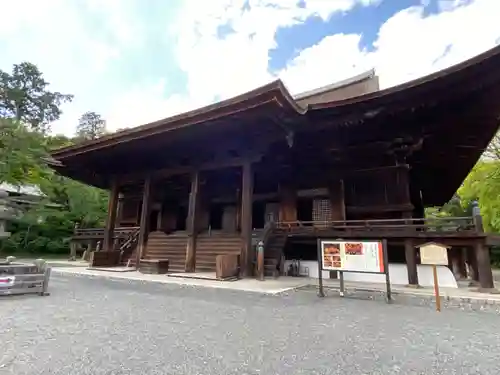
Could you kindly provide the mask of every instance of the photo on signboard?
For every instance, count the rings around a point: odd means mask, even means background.
[[[340,248],[340,244],[338,243],[328,243],[323,245],[323,263],[325,267],[329,267],[340,268],[341,266]]]
[[[363,255],[363,243],[351,242],[346,242],[345,245],[345,254],[348,255]]]

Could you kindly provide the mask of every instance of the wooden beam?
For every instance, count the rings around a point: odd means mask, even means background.
[[[242,277],[252,276],[253,253],[251,244],[252,234],[252,206],[253,184],[253,180],[252,163],[248,161],[242,166],[242,185],[241,208],[241,227],[242,247],[240,259],[240,273]]]
[[[149,175],[145,180],[143,192],[142,205],[140,219],[140,226],[136,256],[136,267],[139,267],[140,260],[142,257],[146,245],[147,237],[147,231],[150,207],[151,185],[151,178]]]
[[[151,170],[147,172],[135,173],[120,176],[116,176],[120,181],[123,184],[129,183],[143,178],[146,173],[154,178],[164,178],[177,175],[188,174],[192,174],[200,171],[220,169],[235,167],[240,167],[249,161],[253,163],[260,161],[263,155],[261,152],[250,156],[234,158],[188,166],[183,166],[164,168],[156,170]]]
[[[109,251],[113,250],[114,236],[115,224],[116,226],[117,211],[119,192],[119,186],[115,178],[112,183],[112,186],[109,199],[108,204],[106,223],[104,235],[103,248],[105,251]]]
[[[189,198],[188,214],[187,219],[187,226],[188,238],[186,250],[185,272],[195,272],[196,268],[196,240],[198,225],[199,197],[200,177],[200,173],[197,171],[191,174],[191,190]]]

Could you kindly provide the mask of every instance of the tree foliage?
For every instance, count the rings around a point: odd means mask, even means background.
[[[24,214],[9,223],[11,237],[0,242],[0,251],[8,254],[15,253],[57,253],[68,254],[68,240],[72,233],[76,222],[84,227],[102,226],[105,218],[108,196],[107,192],[58,175],[47,164],[50,150],[73,144],[76,140],[63,136],[51,136],[45,132],[50,121],[58,119],[62,112],[59,105],[66,100],[70,100],[71,96],[47,91],[48,84],[35,66],[27,63],[14,66],[12,75],[0,71],[0,181],[19,186],[29,184],[38,186],[45,195],[38,203],[27,208]]]
[[[69,102],[73,99],[72,95],[64,94],[57,92],[53,92],[48,90],[49,83],[44,79],[43,75],[35,65],[28,62],[24,62],[19,64],[14,65],[11,73],[0,70],[0,117],[5,118],[10,118],[29,125],[32,129],[47,133],[49,123],[59,119],[62,112],[60,106],[62,103]]]
[[[46,169],[41,161],[48,156],[43,143],[43,138],[39,133],[29,130],[22,124],[14,120],[0,118],[0,182],[6,182],[13,185],[28,184],[35,184],[45,177]]]
[[[500,132],[497,132],[496,134],[487,147],[484,153],[484,159],[489,160],[496,161],[500,161]]]
[[[90,111],[85,113],[80,117],[79,122],[76,129],[76,137],[81,140],[91,140],[96,139],[105,134],[106,130],[106,123],[104,119],[98,114]]]
[[[470,205],[472,201],[477,200],[482,214],[485,227],[488,231],[500,232],[500,160],[482,160],[473,169],[464,182],[458,192],[462,202],[462,206]]]

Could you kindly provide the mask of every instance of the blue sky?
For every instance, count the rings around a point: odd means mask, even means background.
[[[29,0],[3,0],[2,5],[10,16],[0,26],[0,69],[9,70],[14,63],[29,61],[38,65],[54,89],[75,95],[74,102],[64,107],[64,116],[52,126],[54,132],[72,134],[79,115],[88,110],[98,111],[106,119],[110,130],[138,125],[236,95],[278,78],[283,80],[293,94],[340,80],[372,68],[376,69],[384,88],[425,75],[471,57],[500,43],[500,0],[172,0],[46,0],[37,2]]]

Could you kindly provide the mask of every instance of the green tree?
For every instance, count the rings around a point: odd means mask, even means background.
[[[5,182],[16,185],[29,184],[38,184],[44,177],[47,174],[48,170],[45,161],[48,155],[43,142],[43,137],[38,133],[28,129],[22,124],[15,120],[0,118],[0,182]]]
[[[79,122],[76,129],[76,135],[77,139],[82,140],[89,140],[96,139],[105,134],[106,130],[106,123],[104,119],[98,114],[90,111],[85,113],[80,117]]]
[[[6,254],[19,252],[63,254],[68,254],[68,241],[72,234],[75,222],[87,227],[102,226],[105,218],[108,196],[107,192],[58,175],[47,164],[50,150],[73,144],[74,140],[64,136],[51,136],[47,134],[48,124],[52,121],[58,119],[61,113],[60,106],[63,102],[71,100],[72,96],[48,91],[49,83],[44,80],[42,75],[34,65],[27,63],[15,65],[12,74],[0,71],[0,181],[16,185],[34,184],[45,194],[40,201],[24,208],[24,214],[17,217],[9,223],[9,230],[12,234],[10,238],[1,241],[0,250]]]
[[[483,158],[487,160],[493,160],[500,161],[500,132],[497,132],[487,147],[483,155]]]
[[[460,188],[458,192],[463,207],[470,206],[472,201],[477,200],[483,217],[484,224],[486,229],[491,231],[500,232],[500,160],[485,160],[479,162],[473,169]]]
[[[43,75],[39,70],[36,65],[28,62],[19,63],[14,65],[11,73],[0,70],[0,117],[5,118],[11,118],[27,124],[33,129],[45,133],[48,131],[49,123],[59,119],[62,112],[60,108],[61,104],[72,101],[73,96],[71,95],[54,92],[48,90],[49,83],[44,79]]]

